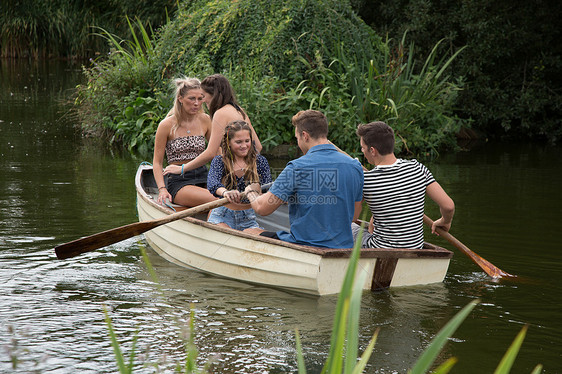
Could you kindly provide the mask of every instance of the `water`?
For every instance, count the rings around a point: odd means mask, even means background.
[[[124,352],[128,355],[136,335],[137,372],[168,372],[185,356],[179,336],[184,334],[192,307],[195,313],[195,338],[202,362],[210,358],[217,359],[216,373],[287,373],[296,371],[295,328],[300,331],[308,373],[319,373],[327,355],[336,297],[310,297],[208,276],[172,265],[150,250],[141,236],[69,260],[57,261],[52,248],[63,242],[136,221],[133,177],[140,160],[92,139],[82,138],[61,105],[82,78],[80,64],[11,62],[0,61],[0,242],[0,373],[112,373],[118,371],[103,312],[106,307]],[[363,294],[360,347],[362,352],[377,327],[381,331],[367,373],[405,373],[444,324],[473,298],[481,301],[442,351],[439,363],[452,356],[459,358],[453,373],[492,373],[521,327],[530,326],[512,373],[530,373],[536,364],[543,363],[545,373],[562,373],[562,313],[559,307],[562,294],[558,285],[562,253],[558,238],[561,226],[562,149],[525,144],[485,143],[466,152],[445,156],[427,165],[458,205],[451,232],[471,249],[504,270],[520,276],[519,281],[492,281],[468,258],[440,239],[434,241],[455,251],[448,276],[442,284]],[[163,289],[153,282],[139,252],[145,247]],[[439,212],[428,203],[428,214],[435,219]]]

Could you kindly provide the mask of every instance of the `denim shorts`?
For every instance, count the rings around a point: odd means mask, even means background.
[[[242,230],[250,228],[261,228],[256,220],[256,215],[253,209],[239,210],[232,210],[222,206],[212,210],[207,221],[213,224],[224,223],[230,227],[234,229],[242,231]]]

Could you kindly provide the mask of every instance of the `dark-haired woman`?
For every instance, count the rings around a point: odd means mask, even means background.
[[[207,184],[208,191],[218,197],[226,197],[231,204],[214,209],[210,213],[208,222],[223,226],[258,234],[263,231],[257,222],[255,214],[248,201],[240,200],[240,195],[247,185],[257,183],[262,184],[271,183],[270,169],[266,158],[257,153],[253,144],[253,135],[250,125],[244,121],[239,120],[230,123],[226,126],[221,144],[222,154],[213,158],[208,175]]]

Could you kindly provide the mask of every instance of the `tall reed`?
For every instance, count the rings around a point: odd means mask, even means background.
[[[75,102],[82,116],[83,128],[95,131],[108,130],[110,142],[122,143],[130,150],[136,150],[148,155],[153,149],[154,136],[158,124],[164,117],[171,104],[170,96],[160,88],[161,84],[152,74],[152,62],[156,54],[154,43],[154,32],[150,26],[146,27],[139,19],[132,21],[126,17],[131,39],[123,39],[102,28],[97,28],[95,35],[106,40],[111,48],[110,53],[95,60],[91,59],[92,66],[84,70],[88,79],[86,84],[77,87],[77,97]]]
[[[397,138],[396,149],[398,153],[418,155],[422,153],[435,156],[440,148],[456,148],[456,135],[462,126],[467,126],[469,122],[458,118],[454,113],[454,105],[458,91],[462,89],[463,83],[461,77],[453,81],[449,68],[452,61],[462,52],[463,47],[450,56],[440,52],[442,40],[435,45],[421,66],[416,66],[413,42],[406,48],[406,32],[395,50],[391,48],[391,42],[388,38],[381,46],[379,59],[361,60],[343,44],[339,45],[330,64],[326,67],[322,62],[322,55],[312,60],[300,57],[299,61],[308,67],[307,77],[301,82],[303,99],[310,102],[310,107],[324,111],[337,125],[331,133],[338,140],[337,144],[344,149],[357,149],[357,140],[353,131],[358,123],[367,123],[373,121],[384,121],[394,128]],[[330,54],[327,49],[321,53]]]
[[[144,20],[144,25],[153,24],[156,28],[168,21],[168,13],[177,9],[177,0],[158,0],[144,1],[126,0],[114,1],[109,12],[106,4],[93,2],[86,2],[79,0],[49,1],[19,0],[17,1],[2,1],[2,11],[0,11],[0,57],[62,58],[78,58],[82,59],[106,52],[108,47],[103,41],[92,34],[92,27],[100,27],[115,33],[128,36],[129,29],[124,17],[126,15]]]

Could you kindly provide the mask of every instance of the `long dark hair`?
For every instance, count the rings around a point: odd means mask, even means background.
[[[224,175],[222,181],[223,185],[228,189],[236,189],[237,185],[235,172],[234,161],[235,157],[230,147],[230,141],[238,131],[247,130],[250,135],[250,149],[244,160],[248,166],[244,173],[244,177],[246,184],[257,183],[259,182],[259,176],[257,170],[257,153],[254,146],[251,128],[247,122],[240,120],[236,120],[227,124],[223,138],[221,142],[222,157],[224,165]]]
[[[201,88],[206,92],[212,95],[212,99],[209,108],[209,113],[212,119],[215,112],[219,109],[229,104],[233,106],[236,110],[242,114],[243,119],[246,119],[246,115],[238,103],[235,96],[234,91],[230,83],[226,77],[220,74],[214,74],[205,78],[201,83]]]

